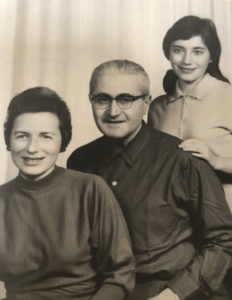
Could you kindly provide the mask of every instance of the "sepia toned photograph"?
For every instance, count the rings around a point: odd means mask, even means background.
[[[89,300],[232,300],[232,0],[0,0],[0,155],[1,159],[0,178],[0,300],[66,300],[70,299]]]

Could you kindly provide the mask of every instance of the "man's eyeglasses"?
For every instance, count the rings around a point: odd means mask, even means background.
[[[90,95],[92,94],[89,95],[90,99],[96,107],[101,108],[108,108],[113,100],[115,100],[118,106],[122,109],[128,109],[132,106],[133,102],[141,98],[143,98],[148,95],[146,94],[135,96],[128,94],[120,94],[115,97],[113,97],[107,94],[101,93],[103,94]]]

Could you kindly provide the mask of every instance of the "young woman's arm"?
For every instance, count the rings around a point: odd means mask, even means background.
[[[206,142],[200,140],[194,139],[190,139],[183,141],[179,146],[179,148],[184,149],[182,150],[192,152],[192,155],[207,160],[208,162],[214,169],[229,173],[232,173],[232,154],[231,152],[231,157],[222,157],[217,155],[210,147]],[[232,140],[232,135],[231,138]]]

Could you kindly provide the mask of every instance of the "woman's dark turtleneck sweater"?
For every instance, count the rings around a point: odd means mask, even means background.
[[[20,176],[0,187],[0,280],[4,280],[7,291],[7,299],[14,300],[61,299],[102,299],[124,299],[126,293],[130,292],[133,287],[133,261],[127,232],[121,212],[110,190],[102,179],[96,176],[64,169],[60,167],[56,167],[49,175],[38,181],[30,181]]]

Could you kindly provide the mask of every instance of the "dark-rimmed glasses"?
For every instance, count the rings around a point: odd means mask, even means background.
[[[143,98],[148,95],[147,94],[143,94],[141,95],[135,96],[128,94],[120,94],[115,97],[112,97],[111,95],[103,93],[94,95],[90,94],[89,97],[90,99],[96,107],[101,108],[108,108],[113,100],[115,100],[118,106],[122,109],[128,109],[132,106],[133,102],[141,98]]]

